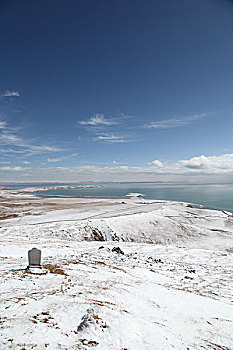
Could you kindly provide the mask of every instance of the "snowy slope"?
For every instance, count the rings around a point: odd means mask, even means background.
[[[217,349],[226,350],[233,349],[233,287],[232,283],[233,269],[233,219],[230,213],[192,208],[183,203],[127,200],[125,205],[119,202],[115,205],[107,202],[90,210],[79,208],[45,211],[39,215],[29,215],[9,220],[2,221],[0,231],[1,310],[0,323],[0,349],[81,349],[118,350]],[[37,274],[23,270],[27,265],[27,251],[34,246],[42,250],[42,261],[43,269]]]
[[[113,208],[110,206],[103,207],[87,211],[80,211],[80,209],[73,209],[50,211],[41,215],[29,215],[7,221],[1,230],[2,237],[17,236],[29,237],[30,239],[38,237],[46,239],[50,238],[61,238],[67,240],[76,240],[80,241],[85,240],[121,241],[162,244],[165,245],[172,244],[184,246],[211,249],[233,249],[233,216],[229,213],[213,210],[191,208],[183,203],[166,202],[161,204],[154,201],[153,203],[132,205],[124,210],[119,205]]]

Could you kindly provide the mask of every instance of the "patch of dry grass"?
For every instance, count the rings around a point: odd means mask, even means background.
[[[42,267],[45,269],[49,270],[50,273],[63,275],[67,276],[67,275],[62,268],[57,265],[47,264],[43,265]]]
[[[16,214],[3,214],[0,216],[0,220],[3,220],[10,219],[18,217],[18,215]]]

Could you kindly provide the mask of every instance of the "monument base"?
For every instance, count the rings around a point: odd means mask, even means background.
[[[47,274],[48,271],[40,266],[32,265],[28,265],[25,271],[27,273],[40,275],[45,274]]]
[[[33,268],[37,268],[42,269],[42,266],[40,265],[28,265],[26,269],[27,270]]]

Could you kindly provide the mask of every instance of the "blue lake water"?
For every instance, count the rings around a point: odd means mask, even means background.
[[[187,202],[202,205],[206,207],[230,211],[233,212],[233,184],[204,184],[200,185],[194,184],[165,184],[143,183],[105,183],[103,184],[98,184],[102,187],[94,188],[66,189],[61,189],[37,192],[35,194],[41,197],[93,197],[110,198],[115,197],[120,198],[124,198],[127,193],[132,192],[137,192],[145,194],[147,199],[166,200]],[[30,187],[35,186],[51,186],[52,184],[30,184]],[[29,187],[29,185],[21,185],[15,186],[13,187]]]

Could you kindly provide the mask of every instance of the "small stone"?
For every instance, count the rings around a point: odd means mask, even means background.
[[[112,250],[112,252],[116,252],[116,253],[124,255],[124,253],[121,249],[120,247],[114,247]]]

